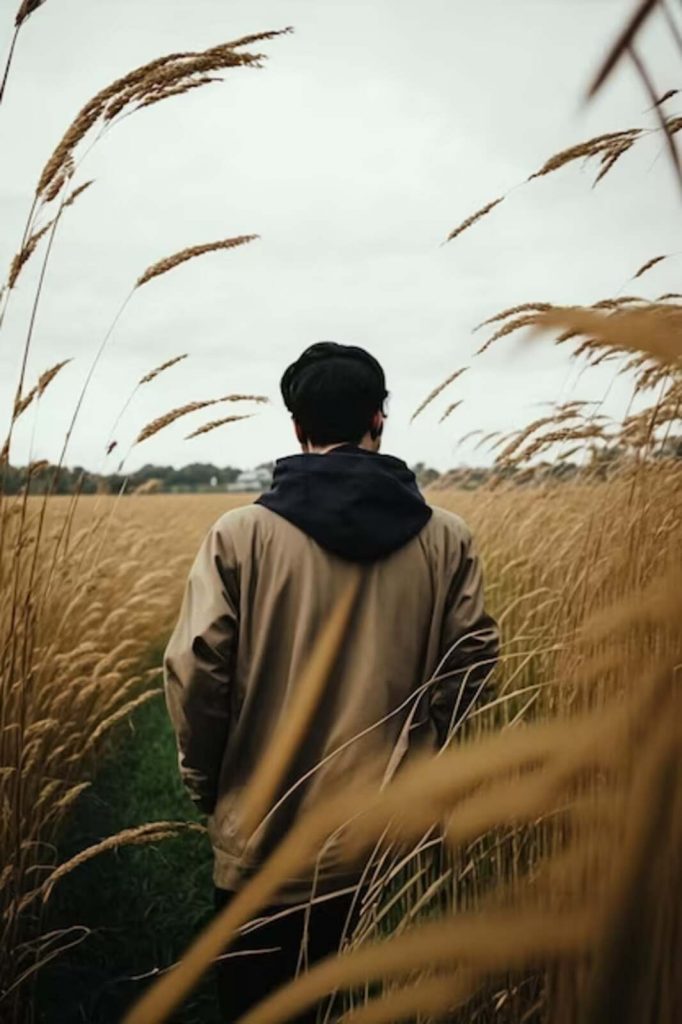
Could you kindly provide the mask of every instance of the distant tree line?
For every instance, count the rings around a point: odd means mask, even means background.
[[[124,488],[126,493],[192,493],[224,490],[237,481],[243,469],[231,466],[221,467],[211,463],[194,463],[178,468],[148,464],[131,473],[96,474],[82,467],[58,468],[45,460],[26,467],[4,466],[0,471],[0,486],[6,495],[22,493],[28,488],[30,494],[54,493],[62,495],[81,494],[116,494]],[[430,486],[475,489],[494,477],[522,484],[545,481],[566,482],[586,473],[593,479],[605,479],[634,456],[623,448],[615,445],[593,449],[587,462],[582,466],[568,460],[541,461],[529,466],[509,465],[505,467],[460,467],[442,473],[421,461],[411,467],[422,489]],[[682,459],[682,437],[672,437],[667,439],[648,457]],[[272,473],[275,463],[265,462],[255,468]]]
[[[114,494],[119,492],[124,485],[127,492],[133,492],[154,483],[154,491],[170,493],[185,493],[223,489],[237,479],[242,470],[234,466],[221,467],[208,463],[194,463],[177,469],[172,466],[161,466],[148,464],[129,474],[97,474],[79,466],[68,468],[59,468],[47,462],[41,462],[29,467],[5,466],[3,489],[6,494],[16,494],[24,491],[27,485],[31,494],[44,494],[48,490],[61,495],[80,493],[89,494]]]

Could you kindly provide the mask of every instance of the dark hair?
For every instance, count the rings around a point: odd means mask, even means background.
[[[287,368],[281,380],[281,390],[285,405],[302,429],[307,440],[316,445],[323,445],[341,442],[356,443],[365,435],[376,412],[382,409],[387,396],[384,371],[379,363],[370,353],[359,347],[326,341],[314,344],[305,350],[297,360]]]

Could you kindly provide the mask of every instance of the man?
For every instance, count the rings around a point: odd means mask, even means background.
[[[426,505],[410,469],[399,459],[379,454],[387,396],[384,373],[376,359],[360,348],[327,342],[312,345],[285,371],[280,388],[303,453],[277,461],[272,489],[252,504],[226,513],[210,531],[191,571],[180,617],[165,656],[167,702],[177,735],[183,779],[200,809],[208,814],[215,859],[216,906],[221,908],[305,811],[341,785],[352,785],[368,764],[386,763],[406,732],[430,732],[432,744],[443,743],[480,693],[497,657],[498,629],[484,609],[481,567],[467,526],[454,514]],[[224,1020],[232,1020],[296,973],[304,927],[304,910],[312,894],[329,898],[313,903],[305,943],[308,964],[337,949],[351,904],[349,890],[355,880],[331,864],[319,864],[314,881],[305,870],[280,893],[277,905],[262,912],[271,922],[241,937],[221,962],[220,991]],[[359,565],[361,584],[347,637],[272,812],[254,837],[240,833],[240,798],[260,760],[267,757],[278,722],[286,715],[317,638]]]

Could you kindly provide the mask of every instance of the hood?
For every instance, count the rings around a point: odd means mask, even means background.
[[[402,460],[349,445],[343,445],[325,454],[302,454],[280,459],[276,462],[271,490],[262,495],[256,502],[284,518],[303,531],[327,551],[352,562],[371,562],[385,558],[414,538],[429,520],[431,512],[419,490],[413,473]]]

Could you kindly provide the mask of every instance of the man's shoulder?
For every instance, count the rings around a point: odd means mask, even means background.
[[[457,542],[469,543],[472,535],[469,527],[463,518],[456,513],[438,506],[431,506],[432,513],[429,525],[432,531],[440,536],[445,536]]]
[[[224,534],[237,534],[253,530],[262,519],[265,509],[259,504],[252,502],[225,511],[213,525],[213,532]]]

